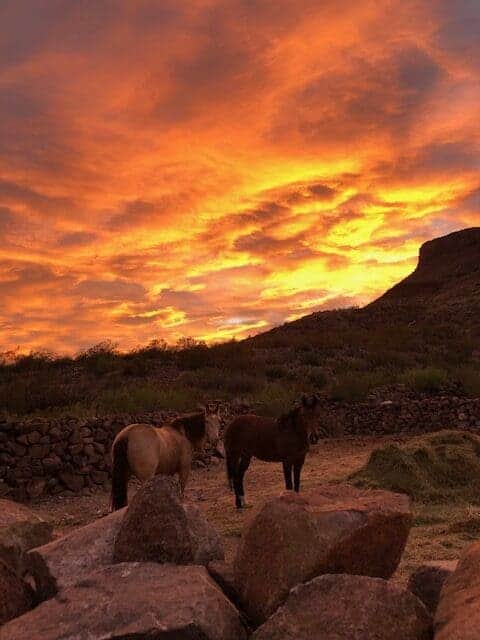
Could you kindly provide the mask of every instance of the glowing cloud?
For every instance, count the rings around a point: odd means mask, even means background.
[[[187,335],[212,340],[239,338],[315,310],[367,302],[412,270],[420,242],[459,228],[480,223],[480,116],[479,4],[468,0],[431,2],[395,0],[384,4],[369,0],[351,1],[193,0],[102,0],[88,5],[64,0],[3,0],[0,13],[0,348],[43,348],[72,352],[109,337],[125,349],[157,337],[172,341]]]

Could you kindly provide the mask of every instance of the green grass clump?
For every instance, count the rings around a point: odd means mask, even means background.
[[[414,391],[422,393],[436,393],[442,390],[448,379],[447,374],[444,370],[431,366],[423,368],[416,368],[405,371],[401,377],[401,380]]]
[[[466,502],[474,504],[480,504],[480,438],[468,432],[446,430],[416,438],[406,445],[389,444],[373,451],[366,465],[348,478],[357,486],[373,488],[380,488],[407,494],[414,500],[426,502]]]

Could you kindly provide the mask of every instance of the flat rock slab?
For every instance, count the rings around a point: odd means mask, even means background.
[[[407,540],[412,520],[407,496],[381,491],[360,490],[349,485],[322,486],[297,494],[288,492],[266,503],[246,527],[234,563],[235,584],[246,612],[258,623],[263,622],[286,598],[291,588],[316,576],[328,573],[344,573],[389,578],[397,567]]]
[[[441,590],[446,580],[455,570],[458,564],[456,560],[454,561],[437,561],[427,562],[419,566],[411,575],[408,582],[408,589],[421,600],[432,615],[435,613],[439,601]]]
[[[55,598],[43,603],[33,610],[0,628],[0,640],[99,640],[125,640],[129,638],[152,640],[171,639],[180,640],[243,640],[246,635],[235,608],[212,581],[204,567],[164,565],[153,563],[122,563],[117,565],[105,567],[94,573],[76,586],[67,588]]]
[[[435,640],[480,640],[480,540],[468,546],[461,556],[456,569],[447,579],[441,591],[439,601],[434,620]]]
[[[125,508],[114,512],[74,531],[63,537],[46,545],[36,548],[28,553],[26,557],[26,567],[35,582],[38,600],[45,600],[55,595],[60,590],[73,585],[84,579],[88,575],[103,565],[113,564],[113,552],[114,542],[126,510]]]
[[[22,580],[18,577],[13,569],[7,564],[0,560],[0,625],[28,611],[33,605],[33,593],[31,588]]]
[[[16,568],[23,553],[33,548],[50,542],[53,534],[53,527],[51,523],[47,522],[23,505],[10,500],[0,499],[0,558]]]
[[[252,640],[373,640],[429,640],[431,636],[431,618],[423,605],[413,594],[383,579],[340,574],[320,576],[305,584],[295,587],[291,592],[286,602],[251,636]]]

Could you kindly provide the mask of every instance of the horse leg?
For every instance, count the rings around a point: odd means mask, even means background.
[[[240,498],[240,506],[243,507],[245,506],[244,492],[244,488],[243,484],[244,476],[250,464],[251,458],[247,456],[242,456],[239,463],[238,470],[238,494]]]
[[[302,468],[304,463],[305,457],[302,457],[302,458],[296,461],[295,462],[293,466],[294,480],[294,486],[295,492],[299,492],[300,488],[300,480],[301,470]]]
[[[285,482],[286,490],[291,490],[293,489],[292,480],[292,464],[284,462],[282,463],[283,467],[283,470]]]
[[[185,490],[190,474],[190,469],[191,465],[189,464],[187,465],[182,465],[180,469],[178,474],[179,478],[181,498],[183,499]]]

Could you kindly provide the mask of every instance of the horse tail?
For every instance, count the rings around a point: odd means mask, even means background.
[[[127,453],[128,441],[128,437],[120,437],[114,442],[112,450],[112,456],[113,460],[112,468],[111,511],[117,510],[127,505],[127,493],[129,474],[129,469]]]

